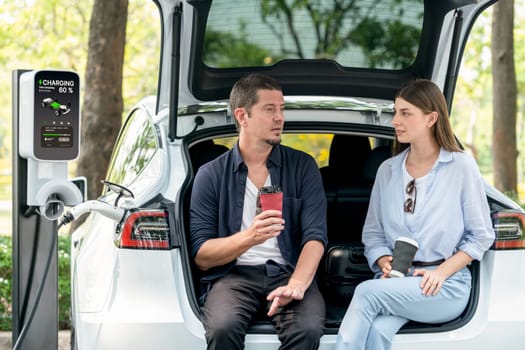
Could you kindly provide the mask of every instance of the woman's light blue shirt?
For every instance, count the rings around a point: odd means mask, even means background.
[[[404,235],[416,240],[420,247],[414,259],[418,261],[433,261],[441,259],[447,259],[460,249],[476,260],[480,260],[485,252],[492,245],[495,235],[493,229],[483,180],[474,159],[466,153],[441,150],[436,164],[428,174],[425,198],[422,203],[418,202],[413,214],[404,214],[403,205],[406,197],[403,176],[403,163],[407,150],[387,160],[379,167],[373,188],[362,237],[365,248],[365,254],[372,270],[377,273],[379,270],[375,262],[380,256],[391,255],[395,240]],[[405,215],[414,215],[410,228],[405,221]]]

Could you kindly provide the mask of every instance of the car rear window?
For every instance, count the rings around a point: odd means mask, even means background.
[[[124,186],[130,186],[141,174],[153,160],[159,148],[155,127],[146,113],[143,109],[135,109],[127,120],[116,143],[110,163],[107,179],[112,182],[120,184]]]
[[[315,160],[319,168],[320,167],[328,166],[328,161],[330,144],[334,134],[311,133],[285,134],[282,135],[282,144],[302,151],[312,156]],[[238,140],[238,136],[231,137],[218,138],[213,140],[215,144],[223,145],[230,149],[234,147]]]
[[[362,1],[340,0],[286,0],[282,1],[270,0],[223,0],[212,1],[207,23],[204,47],[204,63],[210,68],[229,68],[271,66],[283,60],[294,59],[323,59],[334,60],[343,67],[385,69],[401,69],[409,67],[416,58],[423,24],[424,0],[370,0]]]

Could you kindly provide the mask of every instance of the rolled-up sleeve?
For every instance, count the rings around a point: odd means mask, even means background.
[[[191,249],[192,257],[195,257],[202,244],[209,239],[218,237],[218,230],[217,211],[219,207],[218,202],[218,197],[213,194],[218,190],[217,180],[213,174],[210,167],[205,165],[199,169],[194,181],[191,197],[190,216]]]
[[[327,235],[326,216],[327,204],[321,176],[318,168],[313,158],[307,157],[303,163],[303,176],[304,182],[302,188],[302,204],[301,219],[303,230],[303,234],[302,245],[309,241],[314,240],[320,241],[325,247],[327,243]]]
[[[472,161],[469,168],[465,168],[464,173],[463,190],[461,196],[465,229],[464,235],[457,247],[476,260],[481,260],[485,251],[494,243],[495,235],[489,213],[490,211],[487,199],[483,180],[473,160]]]
[[[380,270],[375,263],[380,256],[391,255],[392,251],[389,246],[385,236],[383,224],[381,217],[381,193],[390,170],[388,166],[382,165],[378,170],[375,182],[372,189],[367,216],[363,228],[362,240],[365,247],[365,254],[370,268],[373,272],[377,272]]]

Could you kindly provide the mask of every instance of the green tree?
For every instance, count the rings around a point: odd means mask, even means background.
[[[156,94],[160,50],[160,21],[157,10],[153,2],[138,0],[125,0],[111,1],[95,0],[91,17],[88,62],[86,73],[83,113],[83,134],[82,149],[76,173],[88,177],[88,198],[97,198],[101,192],[100,180],[105,178],[110,157],[123,118],[133,105],[145,96]]]
[[[275,33],[279,33],[275,25],[284,21],[291,38],[291,45],[285,41],[284,36],[276,34],[276,39],[280,41],[281,50],[283,54],[300,58],[308,58],[305,52],[305,44],[301,38],[301,32],[294,18],[294,14],[298,11],[306,11],[310,19],[313,31],[317,42],[314,50],[316,58],[336,59],[339,54],[352,46],[359,47],[366,58],[368,67],[389,66],[396,68],[402,68],[410,64],[415,56],[419,40],[419,29],[403,21],[381,18],[374,14],[374,9],[380,5],[398,13],[399,20],[404,17],[404,9],[399,6],[400,2],[395,0],[378,2],[378,1],[363,2],[340,0],[324,1],[302,0],[262,0],[261,5],[262,20]]]
[[[518,92],[517,101],[518,105],[517,112],[517,134],[519,155],[518,162],[518,184],[522,183],[525,170],[525,152],[522,151],[525,149],[525,125],[524,121],[525,117],[525,45],[514,45],[514,54]],[[525,27],[521,24],[525,23],[525,1],[521,0],[515,0],[515,18],[514,41],[517,43],[523,43],[525,40]],[[517,191],[520,191],[519,186]]]
[[[491,146],[492,134],[491,114],[493,101],[488,97],[492,95],[492,88],[490,54],[490,30],[491,10],[480,15],[471,33],[465,49],[459,76],[452,106],[451,117],[453,128],[465,148],[470,151],[477,161],[482,173],[487,175],[492,173],[492,150]]]
[[[86,88],[85,76],[88,46],[89,23],[94,0],[77,1],[41,0],[37,1],[21,0],[0,0],[2,11],[0,15],[0,80],[11,82],[11,71],[17,69],[43,69],[50,68],[74,70],[81,76],[82,98]],[[138,100],[147,95],[156,94],[160,46],[160,23],[157,8],[151,0],[129,0],[129,11],[127,33],[128,42],[125,47],[124,64],[122,76],[124,111],[128,111]],[[11,92],[8,88],[0,90],[0,158],[10,158],[11,146]],[[105,139],[96,135],[98,144],[111,148],[114,139]],[[75,172],[75,162],[71,162],[71,172]],[[87,116],[82,116],[83,123],[87,122]],[[122,111],[116,118],[122,119]],[[87,140],[83,138],[81,148]],[[116,2],[106,2],[111,6]],[[94,190],[99,194],[101,190]]]
[[[83,44],[86,38],[84,28],[87,28],[91,0],[71,3],[55,0],[26,1],[12,0],[3,0],[0,18],[0,80],[5,82],[8,87],[11,80],[11,72],[16,69],[44,69],[49,68],[70,69],[80,72],[84,71],[86,46]],[[0,133],[6,137],[0,140],[0,147],[5,151],[0,153],[0,158],[8,158],[11,151],[11,91],[9,87],[0,90]]]
[[[123,88],[124,108],[125,114],[129,111],[133,105],[146,96],[156,94],[160,56],[160,42],[161,38],[159,13],[157,8],[151,0],[129,0],[126,34],[126,38],[123,73]]]
[[[230,33],[225,33],[211,30],[207,30],[204,45],[206,49],[203,54],[203,61],[217,68],[223,67],[250,66],[260,66],[275,63],[277,57],[273,57],[268,50],[249,42],[245,38],[245,23],[240,23],[240,34],[236,36]]]
[[[517,175],[516,164],[517,158],[516,125],[517,103],[517,91],[516,74],[514,64],[514,45],[513,41],[514,17],[514,0],[503,0],[494,5],[492,28],[492,44],[493,96],[494,115],[493,120],[494,186],[502,191],[517,194]]]
[[[478,18],[465,50],[451,114],[454,129],[468,149],[472,150],[483,174],[489,182],[494,183],[493,169],[498,169],[501,165],[494,155],[494,146],[500,142],[493,139],[493,124],[499,128],[503,122],[515,129],[510,132],[511,137],[515,137],[515,143],[520,151],[525,147],[523,115],[524,117],[525,61],[525,46],[514,44],[514,64],[516,72],[517,92],[517,112],[515,121],[505,122],[498,118],[499,112],[493,110],[492,95],[504,92],[493,85],[493,74],[501,76],[497,69],[504,69],[505,62],[500,60],[505,56],[505,61],[509,58],[507,53],[500,54],[493,57],[491,52],[492,42],[492,28],[491,21],[507,22],[505,25],[512,24],[513,20],[496,20],[492,13],[495,7],[491,7]],[[525,19],[525,0],[516,0],[514,6],[514,42],[519,43],[525,40],[525,35],[522,24]],[[508,160],[514,159],[517,170],[517,183],[522,183],[524,167],[525,153],[514,150],[509,153],[517,155],[517,159],[507,154],[502,155],[503,159]],[[504,89],[514,84],[503,81]],[[504,143],[510,140],[504,131]],[[493,73],[493,63],[497,66]],[[518,192],[523,192],[519,185]]]
[[[88,198],[96,198],[101,192],[100,180],[104,179],[115,140],[121,124],[123,108],[122,87],[122,73],[123,69],[128,0],[117,0],[113,1],[95,0],[90,21],[88,52],[84,98],[82,113],[83,117],[82,128],[82,145],[76,174],[86,176],[88,180]]]

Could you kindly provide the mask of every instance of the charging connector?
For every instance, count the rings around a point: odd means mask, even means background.
[[[126,210],[121,208],[116,207],[104,202],[96,200],[91,200],[82,203],[68,210],[59,220],[59,227],[71,223],[82,215],[93,211],[101,214],[115,221],[120,222],[126,213]]]

